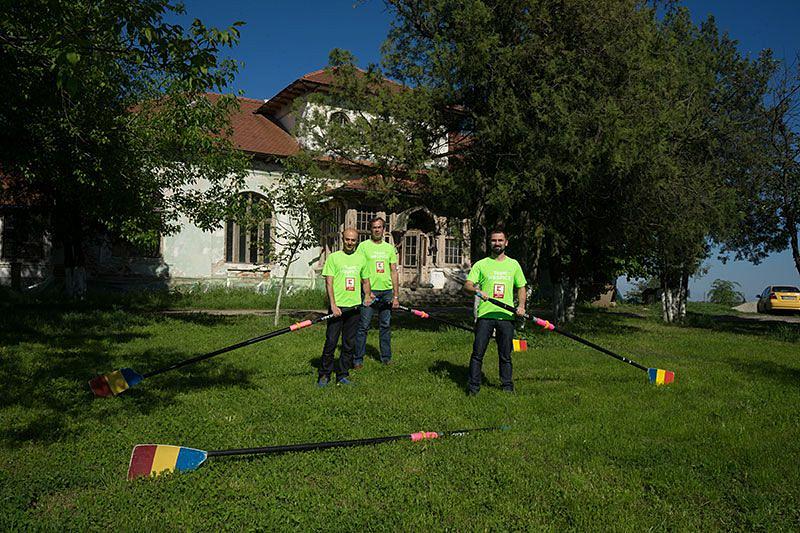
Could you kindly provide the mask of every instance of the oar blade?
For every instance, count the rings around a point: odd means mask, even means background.
[[[128,474],[128,480],[144,477],[156,476],[164,472],[196,470],[207,458],[207,451],[178,446],[146,444],[148,445],[136,445],[132,451]]]
[[[102,397],[110,397],[120,394],[129,388],[139,383],[143,380],[143,376],[132,369],[128,368],[123,368],[104,375],[98,376],[89,381],[90,387],[95,396]]]
[[[649,368],[648,373],[649,383],[657,385],[664,385],[669,384],[674,382],[675,376],[673,371],[669,371],[661,369],[653,368]]]
[[[527,341],[524,339],[514,339],[513,342],[513,351],[516,352],[522,352],[527,351]]]

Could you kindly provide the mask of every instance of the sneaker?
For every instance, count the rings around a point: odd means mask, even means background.
[[[351,386],[355,386],[355,384],[346,377],[337,380],[336,384],[339,385]]]
[[[504,387],[502,388],[503,392],[510,393],[514,394],[514,388],[512,387]]]
[[[356,364],[353,366],[353,370],[358,370],[362,369],[364,365],[359,363],[360,364]]]
[[[478,395],[478,391],[470,389],[469,391],[468,389],[467,395],[470,397],[474,397]]]
[[[385,366],[392,366],[395,364],[393,360],[388,360],[386,361],[382,361],[382,364]]]
[[[328,385],[329,381],[329,378],[325,376],[320,376],[318,379],[316,386],[319,388],[322,388]]]

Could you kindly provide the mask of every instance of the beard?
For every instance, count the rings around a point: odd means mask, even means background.
[[[499,245],[494,245],[496,246],[492,246],[492,251],[496,254],[502,254],[505,250],[505,246]]]

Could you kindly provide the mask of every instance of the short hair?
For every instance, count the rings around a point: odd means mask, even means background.
[[[371,228],[374,223],[380,221],[385,229],[386,223],[386,221],[381,217],[376,217],[372,219],[369,224]]]
[[[508,239],[508,234],[504,228],[500,227],[495,227],[489,232],[488,236],[490,237],[494,234],[503,234],[504,238]]]

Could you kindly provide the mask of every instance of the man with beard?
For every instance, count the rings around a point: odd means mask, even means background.
[[[392,309],[399,308],[399,287],[397,265],[397,255],[394,246],[384,241],[385,221],[379,217],[370,221],[371,238],[360,243],[357,248],[357,253],[363,254],[366,259],[370,285],[375,296],[375,300],[372,306],[362,306],[360,312],[360,320],[356,337],[356,349],[353,369],[362,369],[366,350],[367,335],[373,315],[377,309],[379,316],[379,334],[380,356],[381,362],[385,365],[392,364],[391,339],[391,331],[390,326]]]
[[[513,292],[516,288],[518,303],[516,314],[522,317],[525,313],[526,293],[526,281],[519,263],[504,254],[508,243],[506,232],[501,229],[495,229],[490,233],[491,255],[475,263],[471,269],[464,287],[467,292],[477,295],[483,300],[478,308],[473,349],[470,361],[468,391],[469,395],[475,395],[480,391],[483,358],[492,334],[496,336],[499,361],[499,371],[502,389],[508,392],[513,392],[512,366],[511,353],[513,349],[514,314],[487,301],[489,297],[499,300],[510,305],[514,304]]]
[[[322,273],[325,278],[327,295],[330,305],[330,311],[336,317],[327,321],[326,336],[318,378],[317,387],[327,386],[334,368],[335,351],[341,333],[342,345],[336,373],[337,385],[352,385],[348,378],[355,347],[355,336],[359,319],[358,307],[362,304],[362,289],[364,296],[364,305],[369,306],[374,298],[372,294],[364,255],[355,252],[358,239],[358,235],[355,229],[348,228],[343,231],[343,250],[332,253],[326,260]]]

